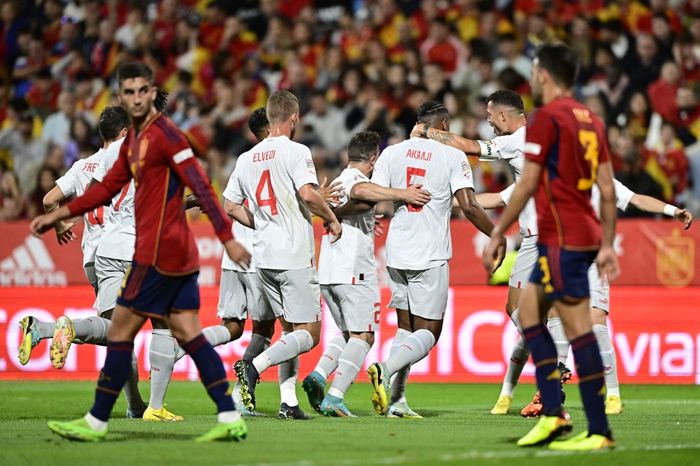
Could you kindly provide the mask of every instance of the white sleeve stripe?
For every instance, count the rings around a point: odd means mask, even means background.
[[[173,159],[176,164],[179,164],[188,159],[193,157],[195,155],[194,154],[191,148],[186,148],[177,153],[173,156]]]
[[[536,143],[530,142],[526,142],[525,146],[524,147],[524,152],[528,154],[536,155],[540,155],[542,149],[540,145]]]

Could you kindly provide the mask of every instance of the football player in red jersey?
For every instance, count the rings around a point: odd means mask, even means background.
[[[185,184],[197,195],[228,255],[241,266],[248,267],[251,255],[232,237],[230,220],[220,205],[186,138],[167,117],[157,110],[155,103],[160,96],[151,69],[140,63],[126,63],[118,69],[119,97],[133,123],[121,148],[118,160],[103,180],[67,205],[34,219],[30,227],[36,236],[48,230],[59,220],[79,215],[107,202],[132,178],[136,182],[135,209],[137,239],[133,261],[119,295],[109,331],[107,356],[98,380],[93,407],[83,418],[69,422],[49,421],[48,426],[56,433],[67,438],[85,441],[98,441],[106,438],[107,422],[118,395],[130,371],[134,337],[149,317],[166,321],[180,344],[195,362],[204,385],[217,406],[219,424],[197,441],[238,440],[246,437],[247,427],[235,408],[222,360],[203,336],[197,313],[199,304],[197,245],[187,223],[183,202]]]
[[[578,371],[580,392],[588,422],[588,430],[570,439],[551,443],[550,448],[560,450],[592,450],[612,447],[614,443],[605,413],[604,370],[590,315],[588,269],[595,259],[602,278],[615,279],[619,267],[613,248],[616,211],[612,168],[609,160],[604,123],[586,107],[573,99],[570,90],[575,81],[579,66],[578,56],[565,45],[544,44],[537,52],[533,62],[531,85],[536,105],[540,107],[531,117],[527,127],[525,148],[526,166],[512,198],[491,235],[491,242],[484,252],[484,267],[491,269],[497,245],[531,196],[535,195],[539,232],[538,245],[539,257],[521,301],[521,325],[536,367],[536,379],[542,397],[543,415],[536,426],[517,442],[519,446],[532,446],[545,444],[572,430],[571,420],[562,405],[556,347],[543,322],[546,313],[552,304],[562,320],[567,337],[571,343]],[[600,222],[596,217],[590,201],[593,184],[598,184],[600,192]]]

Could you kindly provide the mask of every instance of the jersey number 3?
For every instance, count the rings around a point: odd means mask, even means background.
[[[599,146],[597,134],[593,131],[587,130],[579,130],[578,135],[579,141],[585,150],[584,157],[585,160],[590,161],[591,167],[591,174],[590,178],[581,178],[578,180],[577,189],[585,191],[591,189],[596,180],[597,171],[599,162]]]
[[[278,214],[276,197],[272,187],[269,169],[263,171],[256,189],[256,199],[257,205],[261,208],[265,206],[269,206],[271,215],[276,215]],[[267,192],[267,197],[263,197],[263,192],[266,188]]]
[[[425,177],[426,171],[424,168],[411,167],[407,167],[406,176],[406,186],[407,188],[413,184],[417,184],[417,180],[412,178],[419,178]],[[423,208],[422,206],[418,207],[417,206],[407,205],[408,212],[420,212]]]

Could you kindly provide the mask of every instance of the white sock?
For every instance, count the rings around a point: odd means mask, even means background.
[[[435,338],[432,332],[425,329],[420,329],[407,336],[394,355],[384,362],[387,373],[385,376],[389,377],[401,369],[422,360],[427,355],[435,343]]]
[[[269,367],[291,359],[312,349],[313,347],[313,339],[310,333],[304,329],[300,329],[289,333],[281,338],[265,351],[253,359],[253,364],[260,375]]]
[[[512,351],[508,365],[506,374],[503,381],[502,389],[500,395],[513,396],[513,393],[523,369],[527,362],[529,356],[529,352],[527,348],[525,339],[521,336],[518,340]]]
[[[107,342],[107,334],[111,324],[110,320],[96,316],[92,316],[84,319],[77,319],[73,321],[73,324],[75,332],[75,338],[83,343],[106,346]]]
[[[108,423],[104,421],[98,419],[88,412],[84,417],[90,427],[95,430],[101,432],[105,431],[107,429]]]
[[[339,363],[339,358],[341,354],[346,346],[346,341],[343,335],[338,335],[329,342],[325,349],[314,370],[314,371],[318,373],[326,380],[337,368]]]
[[[410,373],[410,365],[401,369],[391,376],[390,381],[392,390],[391,401],[393,403],[405,401],[405,395],[407,379]],[[390,349],[390,357],[397,351],[407,336],[411,335],[410,331],[398,327]]]
[[[559,317],[548,318],[547,327],[551,335],[556,347],[559,362],[566,365],[570,344],[564,332],[563,325]]]
[[[338,368],[331,387],[328,392],[329,395],[342,399],[349,388],[356,378],[371,347],[367,342],[359,338],[350,338],[344,350],[340,356]]]
[[[597,339],[604,368],[607,395],[620,396],[620,391],[617,373],[616,356],[613,344],[610,337],[607,326],[599,324],[596,324],[592,327]]]
[[[164,399],[172,374],[175,359],[176,347],[179,346],[169,329],[154,329],[149,349],[149,358],[151,369],[151,389],[149,407],[156,410],[163,408]]]
[[[207,341],[214,347],[228,343],[231,337],[230,333],[227,328],[222,325],[215,325],[203,329],[202,333]],[[175,361],[178,361],[187,354],[181,346],[177,345],[175,356]]]
[[[289,406],[297,406],[299,403],[296,394],[296,386],[299,363],[299,359],[298,356],[283,362],[278,365],[278,378],[279,382],[281,403],[285,403]]]
[[[219,423],[224,423],[226,424],[234,422],[241,418],[241,415],[239,411],[225,411],[217,414],[217,419]]]

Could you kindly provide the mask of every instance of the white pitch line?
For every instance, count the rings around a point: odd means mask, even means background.
[[[620,452],[657,451],[668,451],[690,449],[700,449],[700,443],[696,444],[652,445],[641,447],[630,447],[620,446],[608,452],[599,451],[595,452],[574,452],[547,450],[485,451],[472,450],[460,453],[446,454],[441,454],[431,458],[431,462],[449,462],[479,459],[508,459],[534,457],[544,457],[601,454]],[[403,456],[395,456],[376,459],[358,459],[334,460],[332,464],[343,466],[357,466],[369,464],[380,465],[387,465],[408,464],[414,462],[414,458]],[[249,463],[237,466],[314,466],[327,464],[327,461],[300,460],[295,462],[265,463]]]
[[[623,404],[650,404],[683,405],[700,405],[700,400],[696,399],[684,400],[660,399],[653,400],[653,399],[636,400],[624,399]]]

